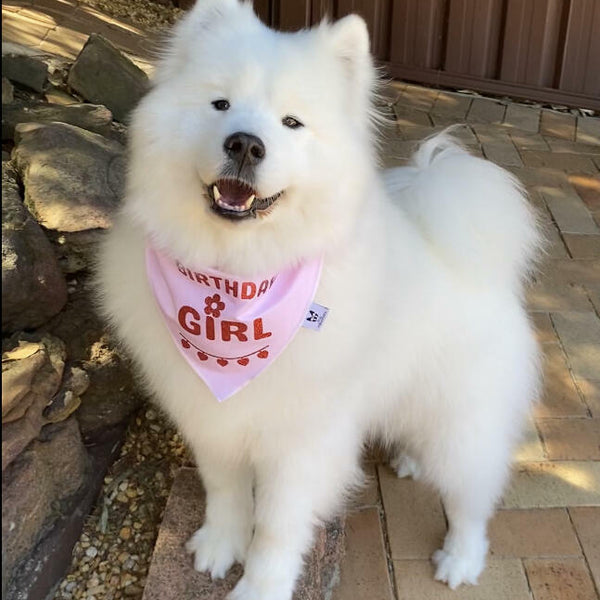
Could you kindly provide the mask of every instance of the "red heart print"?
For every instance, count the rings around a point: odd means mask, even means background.
[[[249,364],[249,359],[246,357],[244,357],[237,360],[238,364],[242,366],[245,366]]]
[[[269,354],[267,350],[262,350],[257,354],[258,358],[264,359],[268,357]]]
[[[220,357],[217,361],[218,364],[223,367],[227,365],[228,364],[228,360],[221,358]]]
[[[196,353],[198,357],[201,361],[206,361],[208,358],[208,356],[204,353],[200,351]]]
[[[190,342],[185,339],[182,339],[181,342],[181,344],[184,348],[189,349],[191,345]]]

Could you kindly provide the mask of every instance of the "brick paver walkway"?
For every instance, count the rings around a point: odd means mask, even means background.
[[[373,458],[366,466],[372,480],[353,508],[348,520],[348,548],[335,600],[593,600],[599,597],[600,579],[600,119],[547,110],[532,106],[396,83],[387,92],[389,115],[396,121],[385,142],[383,157],[386,165],[402,164],[420,139],[449,124],[465,124],[456,132],[472,151],[509,169],[523,182],[540,213],[550,242],[547,257],[527,299],[546,357],[545,388],[542,400],[533,413],[525,443],[519,448],[513,479],[490,529],[491,543],[489,563],[478,587],[451,591],[434,581],[429,556],[442,542],[446,524],[441,500],[421,483],[396,479],[391,470]],[[154,40],[138,28],[70,0],[3,1],[3,39],[74,57],[92,30],[103,34],[148,67]]]

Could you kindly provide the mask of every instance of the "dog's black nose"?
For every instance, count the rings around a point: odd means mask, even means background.
[[[225,139],[224,146],[225,153],[240,164],[256,165],[264,158],[266,151],[264,144],[261,139],[251,134],[243,132],[236,132]]]

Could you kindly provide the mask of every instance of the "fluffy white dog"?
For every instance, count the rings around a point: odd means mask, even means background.
[[[206,521],[188,542],[197,569],[221,578],[236,560],[245,564],[245,574],[231,594],[230,600],[290,600],[316,525],[340,509],[347,491],[361,481],[360,457],[365,439],[379,438],[403,449],[393,463],[401,476],[417,474],[441,492],[450,527],[442,548],[435,553],[436,578],[449,584],[475,583],[484,566],[487,548],[486,525],[507,480],[512,450],[539,383],[539,354],[523,304],[523,288],[540,243],[536,221],[517,182],[500,167],[470,155],[443,133],[424,142],[408,167],[383,172],[377,168],[372,103],[376,80],[365,23],[355,15],[299,33],[277,33],[260,24],[249,5],[232,0],[201,0],[177,27],[152,88],[135,112],[131,127],[131,160],[125,205],[101,249],[99,271],[103,307],[161,405],[177,424],[193,450],[207,494]],[[171,297],[149,275],[148,248],[177,265],[187,279],[211,269],[246,280],[323,260],[314,301],[330,309],[320,330],[299,329],[271,366],[221,403],[179,348],[157,297]],[[189,337],[216,324],[225,292],[210,306],[197,276],[198,300],[179,321]],[[221,329],[224,340],[238,334]]]

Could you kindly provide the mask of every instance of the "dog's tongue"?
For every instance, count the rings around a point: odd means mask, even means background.
[[[240,207],[245,205],[254,192],[251,188],[239,182],[231,180],[221,180],[216,183],[223,202],[230,206]]]

